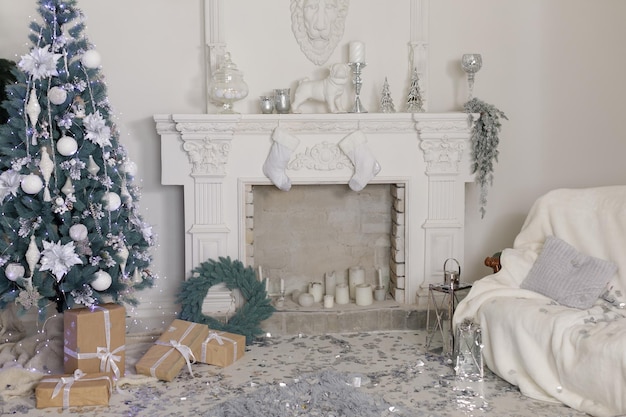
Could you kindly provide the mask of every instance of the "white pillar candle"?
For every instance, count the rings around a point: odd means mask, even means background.
[[[260,282],[263,282],[263,277],[262,268],[260,265],[258,268],[258,278]]]
[[[280,291],[282,294],[285,290],[285,288],[284,284],[285,286],[284,280],[282,277],[280,280]]]
[[[365,63],[365,47],[363,42],[357,41],[352,41],[349,45],[349,63]]]
[[[265,290],[268,296],[269,296],[269,278],[266,278],[265,281]]]
[[[335,297],[337,305],[338,304],[348,304],[350,301],[349,292],[349,288],[347,284],[344,283],[340,283],[336,285],[336,292]]]
[[[363,268],[359,267],[351,267],[349,270],[349,280],[350,298],[353,299],[355,298],[355,290],[356,286],[365,282],[365,272]]]
[[[370,284],[360,284],[356,286],[356,304],[359,306],[365,306],[373,304],[373,297],[372,288]]]
[[[334,271],[330,274],[326,273],[325,276],[325,294],[334,296],[335,294],[336,280],[336,275]]]
[[[334,296],[332,295],[327,295],[324,295],[323,301],[324,307],[328,309],[333,308],[334,302]]]
[[[321,282],[310,282],[309,285],[309,293],[313,295],[314,299],[314,302],[321,302],[323,297],[323,286]]]
[[[378,287],[382,288],[383,287],[384,287],[383,283],[382,270],[381,268],[378,268],[377,273],[378,271]]]

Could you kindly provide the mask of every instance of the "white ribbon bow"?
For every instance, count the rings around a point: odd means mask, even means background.
[[[67,376],[56,379],[48,378],[50,379],[44,379],[40,382],[57,382],[52,394],[51,399],[55,398],[63,389],[63,408],[68,408],[70,405],[70,391],[73,384],[79,380],[86,381],[107,380],[109,383],[109,392],[112,392],[112,384],[110,379],[108,376],[92,377],[88,377],[88,374],[79,369],[76,369],[72,376]]]

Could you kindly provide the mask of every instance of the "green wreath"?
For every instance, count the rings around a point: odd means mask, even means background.
[[[207,325],[210,329],[243,335],[246,337],[246,344],[251,344],[256,336],[264,332],[259,326],[260,322],[270,317],[275,310],[268,299],[263,283],[256,279],[254,270],[250,267],[245,267],[239,260],[231,261],[230,257],[225,258],[220,257],[218,262],[212,259],[202,263],[192,271],[192,278],[183,282],[181,291],[178,296],[178,300],[182,307],[180,319]],[[220,321],[202,313],[202,305],[210,287],[224,282],[229,290],[239,289],[246,301],[225,324]]]

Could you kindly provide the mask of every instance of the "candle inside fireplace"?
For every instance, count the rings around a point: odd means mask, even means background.
[[[285,285],[284,280],[282,277],[280,280],[280,292],[283,293],[284,293],[285,290],[284,283]]]
[[[349,43],[349,63],[365,63],[365,47],[363,42],[358,41],[354,41]]]

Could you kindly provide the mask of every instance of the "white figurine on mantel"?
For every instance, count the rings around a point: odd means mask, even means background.
[[[301,113],[300,106],[306,101],[311,100],[325,102],[330,113],[339,113],[345,111],[343,101],[344,95],[349,84],[348,82],[351,78],[351,72],[348,64],[335,64],[329,67],[330,73],[325,79],[317,80],[309,80],[307,77],[300,81],[295,91],[294,98],[292,105],[292,111],[295,113]]]

